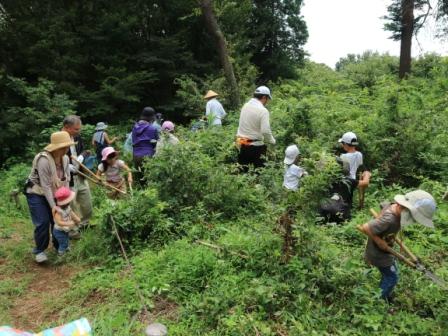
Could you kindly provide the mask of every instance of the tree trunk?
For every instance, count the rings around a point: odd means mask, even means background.
[[[227,82],[230,87],[231,97],[231,104],[234,109],[238,108],[240,104],[239,92],[232,64],[230,60],[226,41],[222,32],[219,26],[213,10],[212,1],[210,0],[200,0],[199,2],[208,30],[215,40],[219,56],[224,72]]]
[[[399,78],[401,79],[405,78],[409,74],[411,70],[411,53],[412,41],[414,26],[414,0],[402,0],[401,7],[402,14],[401,21],[401,44],[400,55]]]

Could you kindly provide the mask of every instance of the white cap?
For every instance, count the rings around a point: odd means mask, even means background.
[[[254,94],[259,94],[266,95],[270,98],[268,99],[272,99],[272,96],[269,88],[265,86],[261,86],[259,87],[255,90]]]
[[[342,138],[339,139],[339,143],[346,143],[344,144],[355,146],[353,145],[358,145],[357,137],[355,133],[353,132],[347,132],[343,134]]]
[[[288,165],[292,164],[300,153],[299,148],[295,145],[291,145],[287,147],[285,151],[285,156],[284,163]]]

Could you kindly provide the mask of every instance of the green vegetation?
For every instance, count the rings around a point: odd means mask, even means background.
[[[269,107],[272,114],[272,127],[279,144],[268,152],[269,164],[259,175],[239,175],[235,166],[236,151],[233,144],[237,118],[236,112],[222,129],[208,129],[195,134],[179,126],[181,145],[168,149],[146,164],[147,189],[135,191],[134,196],[114,205],[106,200],[100,189],[94,187],[95,207],[94,224],[73,247],[71,254],[63,263],[80,271],[65,291],[46,305],[46,313],[57,312],[44,325],[53,325],[86,315],[92,323],[97,335],[137,335],[147,320],[156,320],[167,324],[171,335],[342,335],[395,334],[444,335],[448,327],[448,303],[446,293],[417,272],[401,266],[394,315],[388,314],[388,308],[378,297],[379,274],[366,266],[363,260],[364,238],[353,227],[370,219],[367,209],[396,194],[420,187],[433,194],[438,204],[434,232],[415,225],[405,230],[405,241],[440,277],[448,279],[448,204],[442,200],[448,181],[447,113],[448,59],[430,55],[414,62],[415,75],[404,82],[396,82],[397,59],[387,56],[368,54],[346,58],[336,72],[322,65],[308,63],[298,73],[299,79],[282,81],[273,87],[274,99]],[[367,164],[374,174],[366,195],[366,209],[354,212],[352,221],[340,226],[316,226],[316,206],[336,172],[332,157],[337,150],[337,139],[347,129],[358,133]],[[21,198],[21,210],[8,200],[10,190],[18,187],[29,168],[21,163],[2,172],[0,188],[0,274],[12,275],[15,267],[29,268],[31,242],[27,238],[16,245],[12,235],[30,236],[32,226],[15,225],[28,220],[26,207]],[[298,143],[302,152],[302,163],[310,174],[299,191],[293,195],[285,193],[281,188],[283,151],[289,143]],[[287,208],[296,208],[293,232],[296,244],[288,261],[283,252],[283,233],[277,221]],[[8,311],[16,298],[25,292],[29,279],[25,278],[16,287],[2,275],[0,293],[12,301],[11,305],[0,304],[2,322],[12,321]],[[110,215],[114,218],[131,259],[133,272],[126,267],[110,222]],[[182,99],[194,101],[200,95],[194,90],[184,90]],[[138,292],[142,294],[150,316],[144,316]],[[193,86],[202,85],[199,81],[190,81]],[[54,255],[49,265],[56,264]]]

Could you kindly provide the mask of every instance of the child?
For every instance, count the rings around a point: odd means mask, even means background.
[[[436,204],[433,197],[428,193],[422,190],[416,190],[403,195],[396,195],[393,203],[385,203],[379,217],[357,228],[369,237],[365,252],[365,258],[368,263],[378,268],[381,274],[381,280],[380,284],[381,292],[381,297],[388,302],[391,302],[393,290],[398,281],[398,272],[396,262],[394,256],[387,252],[387,248],[393,246],[395,237],[402,227],[415,222],[434,229],[432,218],[436,210]]]
[[[112,147],[105,147],[102,152],[102,161],[98,167],[97,176],[100,177],[103,173],[106,177],[106,182],[111,185],[125,192],[127,190],[125,181],[123,177],[122,178],[121,173],[124,169],[128,174],[128,182],[131,186],[133,181],[131,171],[129,167],[123,161],[118,159],[118,152]],[[117,191],[108,192],[108,196],[113,199],[118,198],[119,194]]]
[[[157,141],[156,153],[160,153],[161,150],[168,145],[175,145],[179,144],[179,140],[173,133],[175,129],[175,124],[170,121],[166,121],[162,124],[161,129],[162,131],[161,136],[158,142]]]
[[[299,187],[299,180],[308,173],[302,168],[296,165],[300,154],[299,148],[295,145],[291,145],[286,148],[285,153],[285,157],[284,162],[285,166],[285,170],[283,186],[288,190],[297,191]]]
[[[339,143],[341,143],[343,148],[346,153],[341,154],[340,158],[345,161],[349,162],[349,168],[350,172],[349,174],[350,178],[356,180],[356,176],[358,168],[363,165],[363,157],[362,153],[356,150],[356,146],[358,145],[357,137],[355,133],[351,132],[348,132],[343,135],[341,139],[339,139]]]
[[[74,227],[81,222],[80,218],[71,210],[70,203],[75,197],[76,193],[72,191],[67,187],[60,187],[55,193],[55,197],[57,202],[57,206],[61,209],[59,211],[55,209],[53,211],[54,224],[53,233],[54,238],[56,239],[59,245],[58,250],[58,255],[60,256],[64,255],[67,251],[69,247],[69,231]]]

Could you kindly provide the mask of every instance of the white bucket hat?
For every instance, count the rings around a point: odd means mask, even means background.
[[[357,137],[355,133],[353,132],[347,132],[343,134],[343,136],[339,139],[339,143],[346,143],[344,144],[355,146],[353,145],[358,145]]]
[[[95,130],[98,131],[104,130],[107,129],[108,125],[103,122],[98,122],[96,125]]]
[[[285,151],[285,156],[284,163],[288,165],[292,164],[300,153],[299,148],[295,145],[291,145],[287,147]]]
[[[255,94],[259,94],[268,96],[270,100],[271,99],[272,101],[272,96],[269,88],[265,86],[261,86],[257,88],[256,89],[254,93]]]
[[[436,210],[436,204],[434,199],[430,194],[425,191],[421,190],[416,190],[403,195],[395,195],[394,200],[400,205],[401,205],[409,210],[410,214],[402,214],[401,223],[404,226],[417,222],[425,226],[430,228],[434,228],[434,226],[432,218]]]

